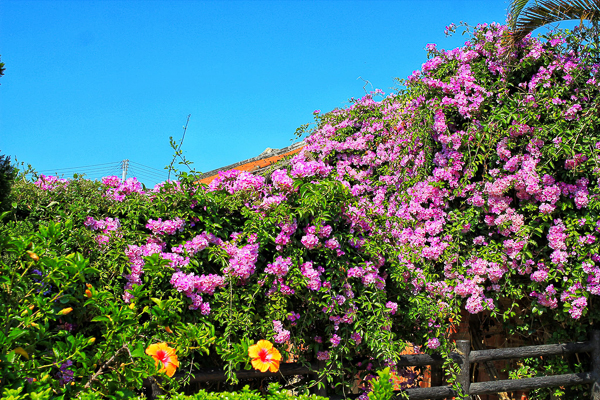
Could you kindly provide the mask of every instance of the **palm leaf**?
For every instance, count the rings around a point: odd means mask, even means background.
[[[508,26],[511,31],[515,29],[516,23],[522,11],[530,0],[513,0],[509,7],[508,14]]]
[[[585,20],[596,21],[600,20],[600,0],[538,0],[529,7],[524,8],[526,1],[522,0],[515,0],[512,5],[511,9],[511,13],[512,31],[510,38],[510,42],[515,43],[519,41],[535,29],[547,24],[569,20]],[[513,9],[516,13],[513,17]]]

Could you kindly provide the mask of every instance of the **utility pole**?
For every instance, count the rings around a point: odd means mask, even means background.
[[[128,167],[129,160],[128,159],[124,159],[126,160],[123,160],[121,164],[122,164],[122,181],[124,182],[126,180]]]

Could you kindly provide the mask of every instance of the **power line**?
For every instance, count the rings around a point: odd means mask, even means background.
[[[86,176],[95,175],[109,175],[114,173],[115,169],[113,168],[111,169],[102,169],[83,171],[77,171],[58,173],[51,174],[47,174],[47,176],[55,176],[60,177],[78,175],[88,175]],[[117,174],[121,172],[117,170]]]
[[[166,179],[166,174],[159,174],[150,172],[143,170],[138,169],[137,167],[133,168],[129,168],[134,171],[136,171],[133,173],[138,173],[148,175],[146,176],[151,176],[157,179]]]
[[[147,169],[151,169],[162,173],[166,171],[162,170],[160,170],[155,168],[144,165],[133,161],[130,161],[130,163],[135,164],[139,166],[147,168]]]
[[[148,179],[156,180],[158,178],[156,178],[152,176],[146,175],[137,171],[133,170],[130,170],[130,175],[133,177],[142,177]]]
[[[110,163],[99,164],[84,166],[78,167],[74,167],[55,169],[49,169],[38,171],[39,172],[45,172],[52,171],[54,172],[66,170],[81,169],[95,167],[108,165],[119,166],[121,165],[121,162],[112,162]]]
[[[135,165],[131,167],[137,170],[146,172],[150,174],[158,175],[162,176],[167,174],[166,173],[165,171],[157,172],[154,170],[152,170],[146,169],[137,165]]]
[[[115,168],[112,169],[104,171],[86,171],[82,172],[82,175],[86,175],[85,176],[90,178],[94,177],[98,177],[102,178],[108,176],[119,176],[121,172],[119,169]]]
[[[70,167],[54,169],[45,169],[37,172],[59,176],[68,176],[72,174],[83,175],[86,179],[97,180],[107,176],[116,176],[122,179],[127,176],[134,177],[138,177],[144,180],[154,182],[161,182],[167,180],[167,174],[164,170],[160,170],[143,164],[127,160],[122,161],[98,164],[76,167]]]
[[[132,171],[131,175],[140,178],[142,178],[146,180],[155,181],[153,182],[160,181],[164,181],[164,177],[161,179],[157,178],[157,177],[134,171]]]
[[[56,173],[64,173],[62,174],[71,173],[78,173],[79,171],[86,172],[96,172],[111,171],[117,169],[117,167],[113,166],[114,167],[109,167],[95,168],[83,170],[59,172]]]
[[[131,167],[130,165],[129,169],[134,172],[131,173],[133,174],[137,173],[140,174],[144,174],[144,175],[153,177],[159,179],[164,179],[166,178],[166,174],[160,174],[152,172],[139,169],[137,168],[139,167]]]

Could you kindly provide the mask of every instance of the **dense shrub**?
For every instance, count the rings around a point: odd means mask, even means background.
[[[326,398],[314,395],[298,395],[286,390],[281,390],[275,383],[269,386],[267,393],[263,395],[246,387],[239,391],[235,392],[207,392],[201,389],[198,393],[191,395],[184,395],[180,394],[168,397],[159,395],[158,399],[187,400],[289,400],[293,399],[306,400],[325,400]],[[26,398],[22,387],[18,389],[6,390],[3,394],[4,400],[23,400]],[[78,398],[82,400],[98,400],[104,397],[92,391],[87,391],[80,394]],[[51,398],[51,393],[48,391],[40,393],[35,396],[36,400],[46,400]],[[143,399],[146,397],[140,396],[131,398],[135,400]]]
[[[258,339],[272,340],[284,357],[302,362],[325,361],[327,385],[350,386],[357,375],[392,365],[408,342],[445,352],[453,346],[446,334],[450,319],[459,320],[463,309],[472,314],[487,313],[506,326],[507,332],[535,337],[537,341],[586,339],[587,329],[598,321],[598,311],[591,306],[600,290],[599,219],[599,157],[597,65],[590,63],[578,35],[551,35],[540,40],[528,38],[513,52],[501,46],[505,27],[481,25],[462,48],[446,51],[428,45],[430,60],[405,81],[406,89],[375,102],[380,90],[353,102],[352,106],[325,114],[316,113],[317,127],[306,140],[307,145],[286,168],[273,171],[267,178],[237,171],[224,172],[207,187],[186,178],[148,191],[136,181],[107,177],[101,183],[41,176],[36,183],[20,183],[14,188],[18,207],[1,230],[2,306],[1,323],[2,385],[26,385],[31,392],[49,387],[57,393],[75,394],[86,385],[105,394],[139,388],[143,379],[158,372],[144,350],[150,343],[167,342],[176,348],[181,371],[223,365],[234,384],[233,369],[250,367],[247,348]],[[165,379],[162,386],[176,390],[180,380]],[[560,368],[587,368],[585,360],[576,367],[562,364]]]
[[[10,161],[10,157],[5,156],[0,154],[0,212],[8,210],[10,207],[10,196],[11,188],[17,173],[16,169],[13,166]]]

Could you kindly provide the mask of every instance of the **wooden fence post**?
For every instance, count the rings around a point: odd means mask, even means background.
[[[460,366],[460,371],[458,377],[458,383],[460,383],[465,397],[456,397],[457,399],[466,400],[470,399],[469,393],[470,381],[470,369],[469,356],[471,345],[470,340],[457,340],[456,343],[457,347]]]
[[[591,337],[592,347],[593,345],[592,354],[592,371],[595,381],[592,385],[591,392],[591,400],[600,400],[600,330],[593,330]]]
[[[144,379],[143,385],[146,390],[146,394],[150,400],[156,400],[159,396],[164,394],[161,388],[159,380],[162,378],[157,378],[153,376],[149,376],[151,377]]]

